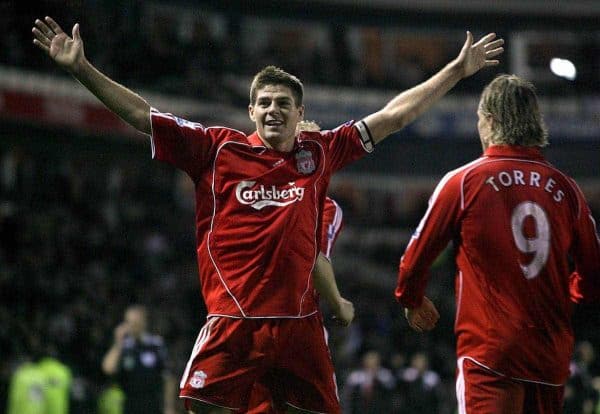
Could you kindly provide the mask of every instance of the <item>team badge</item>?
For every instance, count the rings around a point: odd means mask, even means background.
[[[199,388],[203,388],[205,384],[205,381],[207,377],[207,374],[203,371],[195,371],[192,377],[189,382],[190,386],[197,389]]]
[[[305,150],[300,150],[295,156],[297,169],[299,173],[307,175],[315,171],[316,168],[312,152]]]

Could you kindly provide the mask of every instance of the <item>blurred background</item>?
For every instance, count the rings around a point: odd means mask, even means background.
[[[0,413],[6,407],[11,379],[22,362],[50,353],[69,367],[74,379],[70,387],[71,413],[98,413],[99,397],[113,382],[101,373],[100,364],[127,305],[140,302],[151,307],[150,330],[164,336],[176,377],[181,374],[206,314],[199,293],[195,256],[193,188],[187,176],[150,159],[150,141],[104,109],[95,99],[32,44],[33,20],[51,15],[68,32],[79,21],[88,59],[106,74],[141,94],[156,108],[207,125],[225,125],[250,132],[253,127],[247,116],[248,90],[252,76],[266,64],[275,64],[300,77],[305,83],[306,118],[328,129],[376,111],[398,92],[426,79],[459,53],[467,28],[477,37],[493,30],[507,41],[500,68],[483,71],[461,83],[429,113],[375,149],[375,154],[345,169],[333,179],[329,194],[343,207],[345,226],[332,257],[342,294],[354,302],[358,316],[350,328],[341,328],[327,320],[341,398],[347,413],[455,413],[454,272],[451,247],[438,260],[433,268],[428,293],[442,314],[438,328],[425,335],[410,331],[393,297],[398,261],[435,185],[444,173],[480,155],[475,110],[481,88],[499,72],[515,73],[536,83],[552,142],[545,152],[551,162],[578,180],[595,215],[600,218],[600,1],[559,1],[409,0],[149,1],[134,0],[0,1],[0,151]],[[574,318],[578,343],[566,396],[565,413],[599,413],[600,371],[600,317],[596,306],[577,306]]]

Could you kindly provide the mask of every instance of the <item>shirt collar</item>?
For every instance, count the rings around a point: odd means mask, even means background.
[[[255,130],[255,132],[248,136],[247,138],[249,143],[253,146],[257,146],[266,147],[266,146],[260,138],[257,132]]]
[[[265,144],[261,139],[256,131],[253,133],[246,137],[248,141],[252,147],[259,147],[268,148]],[[299,143],[301,134],[298,134],[295,138],[293,150],[291,152],[296,149]]]
[[[484,155],[490,157],[506,157],[519,158],[538,159],[542,160],[544,157],[540,148],[541,147],[530,147],[510,145],[494,145],[489,147],[484,151]]]

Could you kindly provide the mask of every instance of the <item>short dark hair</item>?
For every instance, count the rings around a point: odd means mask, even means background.
[[[253,105],[256,100],[257,91],[268,85],[282,85],[288,87],[292,92],[296,106],[301,106],[303,101],[303,95],[304,91],[302,82],[295,76],[290,74],[282,69],[271,65],[264,68],[254,76],[250,89],[250,104]]]

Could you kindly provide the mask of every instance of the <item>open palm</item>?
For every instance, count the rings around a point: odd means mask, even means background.
[[[44,22],[38,19],[34,22],[36,26],[32,30],[35,37],[33,43],[44,51],[61,66],[68,70],[72,70],[79,61],[84,57],[83,42],[80,36],[79,29],[79,24],[74,25],[72,31],[72,37],[69,37],[55,21],[51,17],[46,17]]]
[[[478,42],[473,44],[473,37],[471,32],[467,32],[467,38],[463,47],[457,59],[458,63],[463,67],[463,77],[467,77],[472,75],[484,67],[498,65],[499,61],[495,57],[501,54],[504,50],[502,46],[505,40],[501,39],[493,40],[497,37],[495,33],[491,33],[481,38]]]

